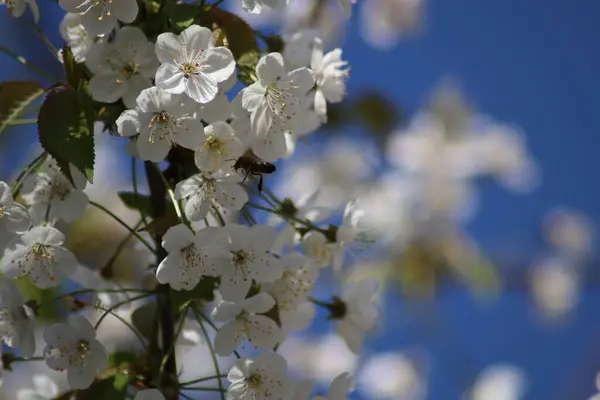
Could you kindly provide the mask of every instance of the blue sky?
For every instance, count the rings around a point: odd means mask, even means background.
[[[531,195],[513,195],[491,183],[482,186],[479,216],[470,224],[469,230],[489,252],[528,254],[536,249],[536,231],[543,215],[554,206],[566,206],[587,214],[600,231],[600,191],[594,177],[600,166],[598,152],[600,125],[600,80],[597,75],[600,70],[600,3],[593,0],[505,0],[431,0],[426,13],[425,30],[421,36],[409,38],[391,51],[383,52],[371,48],[360,38],[356,15],[350,23],[343,53],[353,67],[347,90],[352,93],[365,89],[380,89],[404,107],[410,116],[425,103],[433,87],[443,78],[450,77],[457,81],[478,110],[500,121],[515,124],[525,131],[531,153],[539,162],[543,176],[543,184]],[[488,305],[478,304],[459,290],[444,292],[433,306],[445,328],[437,333],[426,332],[415,323],[395,329],[373,341],[369,346],[379,350],[401,349],[407,345],[422,344],[432,352],[431,400],[457,399],[461,390],[459,376],[470,376],[469,365],[478,370],[493,362],[512,362],[525,369],[531,379],[528,399],[561,400],[583,399],[592,392],[595,372],[600,369],[600,322],[597,311],[600,292],[590,288],[577,311],[561,326],[548,327],[537,318],[524,293],[511,293]],[[34,44],[40,41],[25,24],[18,24],[0,12],[0,44],[23,52],[40,65],[47,65],[58,74],[60,68],[43,48]],[[56,45],[61,44],[57,29],[60,11],[47,0],[39,0],[44,19],[42,25]],[[0,80],[31,79],[35,77],[11,60],[0,54]],[[8,155],[0,149],[0,173],[4,173],[22,160],[23,154]],[[11,138],[23,144],[35,139],[35,128],[12,131]],[[403,300],[392,296],[399,305],[394,311],[412,317]],[[391,322],[397,316],[387,315]]]

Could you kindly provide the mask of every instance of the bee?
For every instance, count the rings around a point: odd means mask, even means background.
[[[262,160],[257,157],[253,156],[240,156],[236,161],[232,168],[237,171],[236,172],[240,169],[244,170],[245,174],[242,184],[243,184],[249,175],[255,176],[259,176],[258,191],[261,192],[263,187],[263,174],[270,174],[276,172],[276,166],[268,162]]]

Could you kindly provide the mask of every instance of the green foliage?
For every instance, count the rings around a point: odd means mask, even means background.
[[[85,83],[86,75],[83,67],[75,62],[72,52],[69,46],[63,46],[63,54],[64,68],[67,79],[67,81],[72,88],[79,90]]]
[[[152,203],[150,197],[147,195],[137,194],[133,192],[118,192],[119,197],[128,208],[139,211],[143,215],[153,215]]]
[[[31,104],[43,94],[43,89],[39,83],[30,81],[16,81],[14,82],[5,82],[0,84],[0,133],[14,122],[27,106]]]
[[[80,400],[104,400],[108,399],[113,400],[123,400],[127,398],[127,388],[129,379],[126,375],[120,374],[116,374],[104,379],[96,379],[88,389],[78,391],[76,395],[75,399]]]
[[[201,13],[202,9],[198,5],[184,3],[177,1],[169,1],[165,6],[164,10],[168,18],[170,23],[180,31],[190,26],[194,23],[196,17]]]
[[[156,302],[149,302],[144,304],[132,312],[131,321],[133,325],[140,333],[143,336],[149,340],[151,339],[154,331],[154,326],[157,304]]]
[[[91,100],[86,92],[82,90],[78,91],[71,86],[60,86],[52,89],[47,96],[40,110],[38,124],[39,139],[42,146],[57,162],[59,167],[66,177],[73,181],[69,164],[71,164],[85,175],[88,180],[92,183],[94,163],[93,113]]]

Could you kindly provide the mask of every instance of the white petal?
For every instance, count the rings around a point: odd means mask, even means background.
[[[137,0],[119,0],[119,2],[115,2],[110,12],[115,14],[116,18],[125,23],[132,23],[137,16],[139,10],[138,9]]]
[[[129,108],[133,108],[137,105],[136,100],[142,91],[152,86],[150,79],[144,77],[140,75],[133,75],[127,82],[126,90],[124,92],[122,96],[125,106]]]
[[[230,50],[224,47],[217,47],[205,51],[204,56],[205,58],[202,67],[202,73],[209,75],[217,82],[225,82],[233,75],[235,68],[235,62],[232,54]]]
[[[52,379],[45,375],[33,375],[33,382],[36,392],[45,397],[49,399],[57,397],[59,392],[56,383]]]
[[[248,339],[254,346],[258,350],[265,350],[274,348],[281,339],[281,331],[277,324],[271,319],[262,315],[255,315],[248,318],[250,322],[249,325],[249,329],[247,333]]]
[[[68,317],[68,324],[74,329],[74,333],[80,338],[89,341],[93,340],[96,336],[96,332],[94,328],[86,318],[77,314],[73,314]]]
[[[185,92],[187,87],[187,80],[181,72],[175,65],[171,64],[163,64],[157,69],[156,76],[156,86],[164,90],[169,93],[179,94]]]
[[[166,138],[158,138],[153,141],[151,141],[140,136],[136,142],[136,148],[138,153],[141,158],[148,161],[159,162],[165,159],[169,152],[171,148],[170,144]]]
[[[89,89],[93,99],[100,102],[109,103],[114,103],[123,96],[127,88],[127,83],[117,80],[118,75],[94,75],[89,82]]]
[[[180,40],[188,46],[186,50],[190,55],[198,53],[199,51],[207,49],[212,46],[212,33],[210,29],[196,25],[192,25],[182,31],[180,36]]]
[[[134,399],[135,400],[164,400],[165,398],[163,394],[157,389],[146,389],[137,393],[137,394]]]
[[[256,69],[257,76],[260,80],[262,84],[266,86],[280,78],[284,76],[286,72],[282,55],[279,53],[269,53],[261,58],[257,64]]]
[[[199,74],[190,76],[187,80],[186,85],[185,92],[190,98],[199,103],[207,103],[214,99],[218,92],[218,88],[217,81],[210,75],[199,73]]]
[[[217,354],[223,357],[227,357],[234,351],[238,344],[239,340],[239,334],[242,327],[240,322],[237,320],[233,320],[221,326],[217,332],[215,339],[215,350]]]
[[[166,33],[162,33],[157,37],[155,49],[157,57],[160,63],[173,63],[174,61],[179,55],[181,47],[180,41],[178,36],[172,33],[168,32]]]
[[[275,300],[267,293],[262,292],[250,298],[247,298],[244,302],[244,310],[248,312],[248,313],[259,314],[265,313],[272,309],[275,305]]]
[[[67,380],[69,385],[71,389],[87,389],[91,385],[94,380],[96,371],[96,366],[90,363],[86,363],[81,366],[77,366],[68,368],[67,373]]]
[[[121,136],[128,137],[138,134],[140,126],[139,114],[137,110],[133,109],[131,110],[125,110],[119,117],[116,122],[118,132]]]

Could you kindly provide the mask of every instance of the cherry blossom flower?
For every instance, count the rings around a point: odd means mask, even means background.
[[[406,354],[393,352],[385,352],[374,355],[363,364],[358,377],[359,389],[366,398],[375,398],[385,400],[395,400],[399,399],[422,400],[426,399],[427,391],[427,384],[424,369],[418,359],[413,358]]]
[[[152,86],[151,78],[153,78],[158,66],[158,62],[154,50],[154,45],[149,42],[141,29],[134,27],[124,27],[116,32],[114,43],[98,43],[93,45],[86,56],[86,65],[94,75],[89,82],[89,88],[93,99],[101,102],[112,103],[122,98],[126,107],[131,108],[135,107],[137,98],[143,90]]]
[[[596,386],[596,390],[600,391],[600,372],[596,377],[596,383],[595,381]],[[598,393],[587,400],[600,400],[600,392]]]
[[[476,381],[470,393],[469,400],[507,400],[505,399],[516,400],[523,399],[526,392],[526,378],[522,370],[511,365],[503,364],[497,364],[486,368],[476,377]]]
[[[310,69],[303,67],[287,73],[283,58],[280,53],[269,53],[261,58],[256,66],[257,82],[243,90],[242,104],[245,109],[251,112],[251,120],[253,132],[260,136],[266,136],[275,119],[288,123],[292,123],[302,110],[301,101],[303,97],[314,86],[314,79]]]
[[[81,17],[79,14],[67,13],[64,17],[59,26],[59,30],[62,37],[67,43],[69,46],[76,62],[84,62],[88,53],[92,46],[96,41],[96,37],[88,34],[88,33],[81,23]]]
[[[338,230],[337,229],[336,240],[337,249],[333,257],[333,267],[335,271],[340,271],[343,265],[344,259],[344,253],[350,249],[355,241],[360,237],[363,232],[361,226],[360,226],[365,214],[364,210],[358,206],[356,200],[352,200],[346,205],[344,212],[343,221]]]
[[[288,0],[242,0],[242,6],[244,10],[250,13],[257,14],[262,13],[264,6],[268,9],[275,10],[279,9],[283,6],[288,4]]]
[[[139,133],[136,142],[137,153],[141,159],[157,162],[164,160],[173,146],[178,145],[190,149],[194,149],[202,145],[204,127],[194,114],[195,105],[188,97],[181,95],[172,95],[156,87],[152,87],[141,92],[137,99],[137,108],[123,112],[116,122],[118,131],[121,136],[131,137]]]
[[[250,143],[250,147],[256,156],[267,162],[274,162],[288,155],[289,148],[288,147],[289,141],[286,137],[292,135],[292,127],[284,121],[279,119],[274,119],[267,133],[263,136],[254,135]]]
[[[61,173],[54,159],[49,159],[46,163],[46,170],[31,176],[26,179],[23,186],[23,192],[22,196],[26,204],[30,205],[29,212],[33,224],[36,225],[48,220],[50,222],[58,219],[62,219],[66,222],[72,222],[76,220],[80,217],[88,203],[88,197],[83,191],[86,185],[87,181],[84,175],[77,169],[70,165],[70,170],[75,186]]]
[[[28,358],[32,357],[35,351],[35,338],[34,334],[35,324],[35,315],[32,309],[25,304],[19,291],[15,284],[11,280],[5,279],[0,279],[0,336],[7,346],[20,349],[23,357]]]
[[[34,19],[35,24],[39,21],[40,14],[39,13],[39,9],[35,0],[0,0],[0,5],[4,5],[10,10],[13,17],[17,18],[22,16],[26,10],[28,4],[31,9]]]
[[[258,350],[265,350],[274,348],[282,338],[281,331],[276,322],[267,316],[263,315],[275,306],[275,302],[271,296],[266,293],[260,293],[254,296],[244,299],[238,302],[223,301],[216,306],[211,317],[218,322],[225,322],[219,329],[215,338],[215,347],[216,353],[222,356],[229,356],[237,347],[241,339],[246,339]]]
[[[214,227],[206,227],[194,233],[182,223],[168,229],[163,238],[162,247],[170,253],[160,264],[156,272],[156,278],[160,283],[169,284],[174,290],[191,290],[195,288],[202,276],[219,276],[213,257],[218,253],[220,237],[218,233],[221,229]]]
[[[224,47],[214,47],[212,33],[210,29],[196,25],[192,25],[184,30],[179,36],[169,32],[160,34],[157,39],[155,50],[161,64],[156,73],[156,85],[168,92],[174,94],[186,93],[189,97],[199,103],[207,103],[214,99],[218,92],[218,83],[226,81],[234,73],[235,63],[231,51]]]
[[[48,367],[54,370],[62,371],[66,369],[69,386],[73,389],[87,389],[93,381],[97,372],[104,371],[108,366],[108,356],[105,348],[96,338],[96,332],[93,326],[83,317],[79,315],[70,315],[66,323],[55,323],[50,325],[45,329],[43,337],[47,344],[44,353]]]
[[[237,137],[233,128],[225,122],[219,121],[211,124],[206,127],[204,131],[204,143],[196,149],[195,156],[195,160],[196,164],[200,170],[208,172],[214,172],[225,166],[226,162],[231,162],[230,168],[233,164],[233,161],[243,154],[244,146],[242,141]]]
[[[54,400],[59,394],[59,390],[57,385],[49,376],[37,374],[32,376],[33,384],[33,388],[25,388],[17,390],[17,400]]]
[[[266,225],[257,225],[249,227],[231,223],[223,228],[229,238],[227,248],[230,254],[228,258],[222,261],[221,270],[221,283],[220,290],[224,299],[228,301],[238,301],[244,298],[250,289],[253,280],[259,283],[273,282],[282,276],[282,268],[278,259],[268,252],[272,247],[276,234],[273,228]]]
[[[284,358],[275,353],[263,353],[254,358],[244,358],[237,360],[230,370],[227,379],[232,383],[227,391],[227,398],[231,400],[289,400],[293,394],[293,383],[286,373],[287,369],[287,364]]]
[[[404,37],[412,33],[418,33],[423,19],[426,0],[370,0],[365,2],[361,14],[361,33],[363,38],[372,46],[381,50],[390,50]]]
[[[248,196],[246,192],[239,183],[239,179],[238,175],[221,172],[214,173],[216,174],[206,173],[197,174],[177,184],[175,190],[175,195],[177,199],[186,199],[184,210],[186,217],[192,221],[197,221],[205,218],[211,206],[226,210],[237,211],[241,209],[248,200]]]
[[[62,277],[74,274],[77,269],[77,261],[72,253],[62,246],[66,237],[55,228],[50,226],[36,226],[20,236],[19,240],[6,250],[4,256],[0,261],[0,270],[8,277],[14,279],[28,274],[33,284],[42,289],[59,285]]]
[[[118,26],[118,21],[125,23],[132,23],[137,16],[138,12],[137,0],[123,0],[107,1],[85,0],[59,0],[59,5],[68,12],[81,15],[81,22],[89,34],[93,36],[105,34],[110,32]]]
[[[377,281],[372,280],[364,280],[356,284],[352,284],[345,289],[341,298],[335,300],[332,313],[332,317],[338,321],[337,326],[337,331],[344,339],[350,350],[357,354],[359,353],[366,333],[374,327],[378,317],[378,313],[377,309],[373,303],[373,298],[378,289]]]
[[[134,400],[165,400],[165,398],[163,394],[157,389],[146,389],[139,392],[138,392],[134,398]]]
[[[303,236],[302,241],[302,250],[304,255],[314,261],[318,267],[324,268],[330,265],[333,259],[334,255],[338,252],[338,248],[335,243],[330,241],[322,232],[312,230]]]
[[[327,121],[327,102],[334,103],[340,103],[346,93],[345,80],[348,76],[347,61],[342,61],[342,51],[339,47],[324,55],[323,48],[323,44],[320,38],[315,38],[311,62],[311,68],[314,74],[316,83],[316,89],[314,103],[314,109],[324,123]]]
[[[214,99],[207,103],[201,104],[197,104],[197,117],[210,124],[220,121],[226,121],[230,116],[232,112],[232,107],[226,94],[226,92],[230,91],[237,82],[237,78],[236,74],[232,74],[228,79],[218,84],[218,92]]]
[[[12,233],[26,231],[30,225],[30,220],[28,212],[26,208],[20,204],[13,201],[12,193],[10,187],[4,182],[0,181],[0,228]]]
[[[354,381],[350,373],[346,372],[337,376],[330,384],[328,392],[326,396],[317,396],[312,400],[347,400],[347,394],[353,390],[354,385]]]

